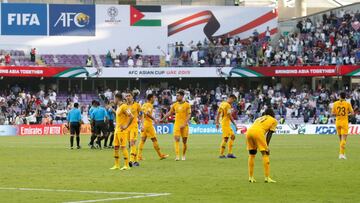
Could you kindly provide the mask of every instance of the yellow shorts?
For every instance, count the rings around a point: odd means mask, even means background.
[[[179,126],[174,126],[174,136],[179,136],[183,138],[187,138],[189,134],[189,127],[188,125],[182,129],[181,130]]]
[[[138,128],[136,127],[129,129],[128,138],[129,141],[134,140],[136,141],[138,136]]]
[[[146,137],[152,139],[152,138],[156,138],[156,132],[154,126],[144,126],[144,130],[145,131],[141,132],[141,137]]]
[[[340,135],[346,135],[348,134],[348,130],[349,128],[348,122],[337,122],[336,125],[337,134]]]
[[[119,131],[115,132],[114,136],[113,145],[115,147],[121,146],[122,147],[126,147],[127,143],[128,131],[123,131],[122,133],[119,129]]]
[[[249,130],[246,134],[247,146],[247,150],[253,150],[266,151],[268,150],[268,146],[266,140],[266,139],[262,131],[254,130],[250,131]]]
[[[222,137],[224,138],[228,138],[236,134],[234,132],[233,129],[229,126],[225,126],[227,127],[223,126],[225,127],[222,126]]]

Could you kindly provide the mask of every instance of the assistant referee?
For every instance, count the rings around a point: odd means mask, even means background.
[[[70,129],[70,149],[73,149],[74,137],[76,134],[77,149],[80,149],[80,129],[82,117],[81,116],[81,112],[79,109],[79,105],[78,103],[74,103],[74,107],[70,110],[67,116],[68,124],[68,125]]]

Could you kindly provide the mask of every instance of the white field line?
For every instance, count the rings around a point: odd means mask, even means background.
[[[135,199],[140,198],[153,197],[162,196],[171,195],[168,193],[161,193],[157,194],[152,194],[144,195],[130,196],[126,197],[112,198],[103,199],[89,200],[74,201],[70,202],[63,202],[66,203],[85,203],[102,202],[109,201],[122,200]]]
[[[55,192],[76,193],[81,193],[98,194],[102,194],[123,195],[134,195],[132,196],[113,198],[100,199],[92,200],[82,200],[78,201],[64,202],[65,203],[87,203],[98,202],[109,201],[120,200],[133,199],[140,198],[153,197],[170,195],[170,193],[150,193],[130,192],[117,192],[97,191],[85,191],[77,190],[57,189],[50,189],[30,188],[8,188],[0,187],[0,190],[7,190],[28,191],[34,191],[51,192]]]

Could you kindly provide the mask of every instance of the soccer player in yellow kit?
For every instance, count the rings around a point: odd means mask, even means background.
[[[153,143],[153,146],[158,155],[160,159],[160,160],[165,159],[170,155],[163,154],[161,153],[159,145],[157,140],[155,128],[154,128],[153,124],[154,120],[156,122],[155,118],[153,116],[153,104],[155,100],[155,96],[152,94],[148,94],[147,97],[147,101],[142,107],[142,115],[141,139],[138,148],[137,160],[143,160],[142,153],[143,148],[147,138],[151,139]]]
[[[346,159],[345,152],[345,148],[348,132],[348,116],[354,114],[353,109],[350,103],[345,100],[346,98],[346,93],[341,91],[340,95],[340,99],[333,104],[332,113],[332,114],[336,116],[336,127],[337,133],[339,137],[340,142],[339,159]]]
[[[122,97],[121,93],[117,93],[115,96],[115,104],[118,106],[116,112],[116,125],[113,144],[114,148],[114,152],[115,164],[112,168],[109,169],[114,170],[118,170],[116,169],[124,170],[130,170],[129,161],[129,155],[128,151],[126,147],[128,140],[128,136],[130,124],[131,124],[134,118],[127,104],[123,103],[122,102]],[[120,169],[119,154],[119,148],[121,148],[123,156],[125,162],[124,166]]]
[[[216,119],[216,127],[218,130],[219,126],[219,121],[221,116],[222,139],[222,141],[220,147],[220,154],[219,158],[236,158],[233,153],[232,151],[233,145],[235,138],[235,134],[232,128],[231,127],[231,123],[235,126],[237,125],[236,124],[231,114],[232,112],[232,105],[235,100],[236,102],[236,96],[232,94],[227,98],[227,101],[223,101],[220,105],[218,109],[218,113]],[[227,142],[228,144],[228,153],[226,157],[224,154],[226,146]],[[230,138],[229,144],[228,141],[229,139]]]
[[[187,143],[189,132],[189,121],[191,114],[191,107],[189,103],[185,101],[184,100],[184,96],[185,94],[183,90],[179,90],[176,95],[176,100],[178,101],[174,103],[171,107],[170,111],[164,116],[163,120],[166,120],[169,116],[174,114],[175,112],[174,133],[174,137],[175,145],[174,143],[176,157],[175,160],[178,161],[180,160],[180,137],[182,138],[183,146],[182,161],[186,160],[185,155],[186,155],[187,147]]]
[[[275,113],[271,108],[267,108],[264,113],[264,115],[256,119],[253,124],[246,133],[247,145],[247,149],[249,152],[248,162],[249,182],[254,183],[256,182],[254,175],[254,164],[255,156],[258,150],[261,152],[263,161],[265,180],[266,183],[273,183],[277,182],[270,178],[270,166],[269,159],[270,151],[268,147],[273,133],[275,132],[277,124],[277,120],[275,118]]]
[[[139,163],[137,162],[136,155],[137,155],[136,148],[136,143],[139,131],[138,130],[138,124],[139,120],[138,119],[141,109],[141,108],[140,104],[135,101],[134,102],[133,94],[130,92],[126,94],[126,101],[127,105],[131,112],[131,113],[134,117],[134,119],[132,121],[130,127],[129,125],[129,130],[128,139],[130,143],[130,163],[129,161],[130,167],[135,166],[139,166]]]

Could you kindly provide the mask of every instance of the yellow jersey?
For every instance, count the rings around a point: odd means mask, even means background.
[[[230,125],[231,119],[230,120],[232,108],[230,104],[228,102],[224,101],[220,104],[220,105],[218,109],[218,113],[221,113],[222,114],[221,123],[222,126],[226,126]]]
[[[252,131],[256,131],[260,133],[262,133],[262,135],[265,135],[269,130],[274,131],[276,131],[276,128],[278,123],[276,119],[271,116],[267,115],[263,116],[262,116],[256,119],[253,124],[248,130],[248,132]]]
[[[341,99],[333,103],[332,113],[336,116],[336,122],[348,122],[348,115],[353,112],[353,109],[350,103],[345,100]]]
[[[148,102],[146,102],[146,103],[142,105],[142,109],[141,109],[143,113],[144,119],[144,127],[152,126],[153,124],[153,120],[149,117],[146,115],[148,114],[152,115],[153,113],[153,104],[152,104]]]
[[[183,103],[176,102],[171,107],[171,109],[174,113],[175,111],[175,121],[174,125],[177,126],[179,126],[187,124],[186,122],[187,116],[191,114],[191,107],[189,103],[187,102],[181,102]]]
[[[116,113],[116,130],[121,130],[121,126],[127,125],[130,119],[131,112],[127,104],[122,104],[117,108]],[[127,129],[129,129],[128,127]]]
[[[128,105],[129,110],[130,108],[131,113],[134,117],[134,118],[130,126],[128,127],[131,128],[138,128],[138,117],[141,110],[141,107],[139,103],[135,102],[132,103],[134,104]]]

